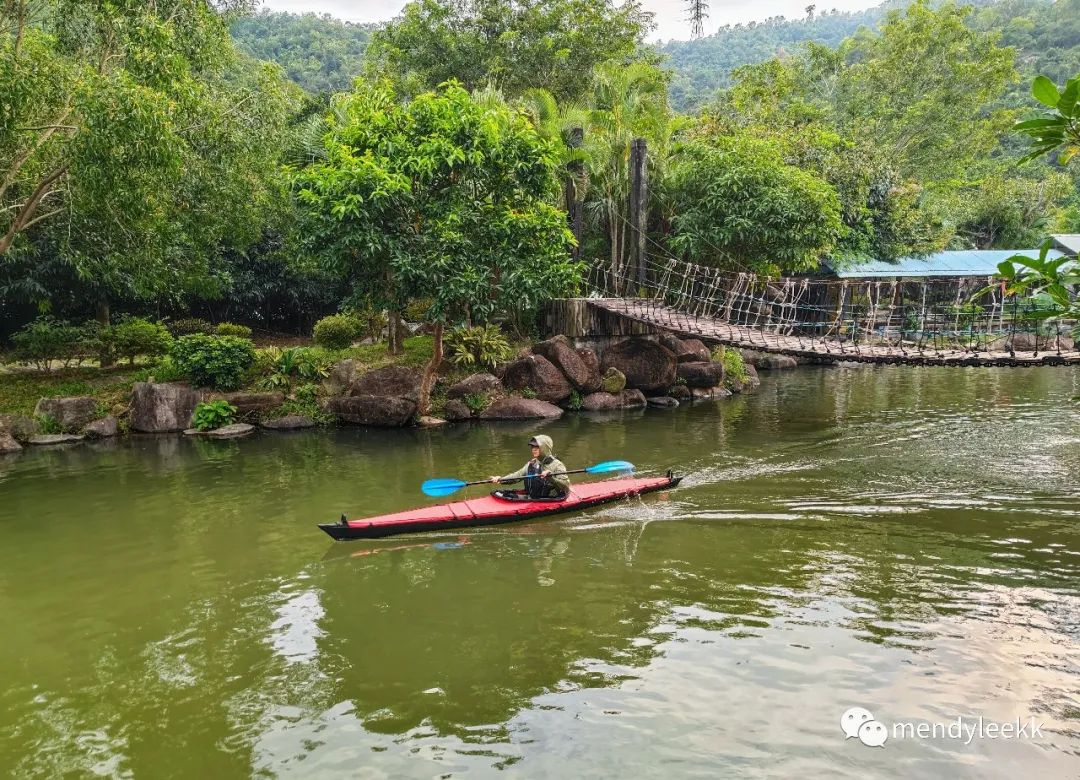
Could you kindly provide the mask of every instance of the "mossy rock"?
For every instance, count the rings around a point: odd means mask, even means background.
[[[620,370],[614,367],[609,367],[601,379],[601,390],[606,393],[615,394],[621,393],[626,388],[626,377]]]

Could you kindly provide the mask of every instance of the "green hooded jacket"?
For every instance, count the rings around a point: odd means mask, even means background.
[[[547,485],[562,494],[568,493],[570,487],[570,481],[568,475],[558,472],[567,472],[567,467],[553,455],[553,440],[544,434],[533,437],[540,448],[540,456],[538,460],[542,470],[547,470],[554,473],[546,479]],[[529,465],[534,462],[531,460],[520,469],[510,474],[501,477],[501,481],[508,481],[525,477],[528,473]]]

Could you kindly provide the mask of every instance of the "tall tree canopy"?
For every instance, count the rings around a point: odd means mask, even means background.
[[[417,94],[454,78],[471,90],[493,83],[508,97],[516,97],[531,88],[545,88],[559,100],[577,100],[587,91],[592,70],[599,63],[614,59],[626,62],[641,57],[644,37],[652,25],[652,15],[644,10],[638,0],[617,3],[612,0],[415,0],[406,5],[403,14],[375,34],[368,53],[379,76],[392,79],[401,94]]]

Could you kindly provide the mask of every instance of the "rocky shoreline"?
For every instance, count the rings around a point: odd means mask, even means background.
[[[485,422],[556,419],[568,412],[593,412],[642,408],[671,409],[683,404],[752,391],[761,384],[756,371],[795,368],[794,358],[742,350],[734,361],[739,375],[726,370],[702,341],[665,334],[632,336],[612,341],[600,355],[590,347],[577,346],[564,335],[543,340],[490,372],[475,373],[452,383],[440,376],[430,414],[419,416],[420,370],[396,364],[359,373],[355,360],[344,360],[335,365],[322,385],[321,407],[337,424],[381,427],[432,426],[473,421]],[[316,427],[317,421],[304,416],[267,417],[286,400],[281,392],[248,392],[226,393],[197,389],[184,382],[158,383],[151,381],[134,384],[129,406],[115,414],[103,411],[92,397],[41,398],[33,417],[0,414],[0,454],[17,453],[27,446],[57,446],[124,435],[184,433],[215,438],[233,438],[248,435],[258,427],[275,432]],[[192,414],[199,403],[223,399],[237,409],[238,423],[202,433],[192,428]],[[62,432],[42,432],[37,420],[47,415]]]

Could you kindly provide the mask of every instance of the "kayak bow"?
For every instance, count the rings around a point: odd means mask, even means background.
[[[336,540],[380,538],[400,534],[486,526],[579,510],[655,491],[676,487],[683,477],[675,477],[670,470],[666,476],[647,478],[629,478],[574,485],[565,499],[509,499],[491,495],[473,499],[437,505],[385,515],[350,520],[342,516],[341,522],[318,525],[322,530]]]

